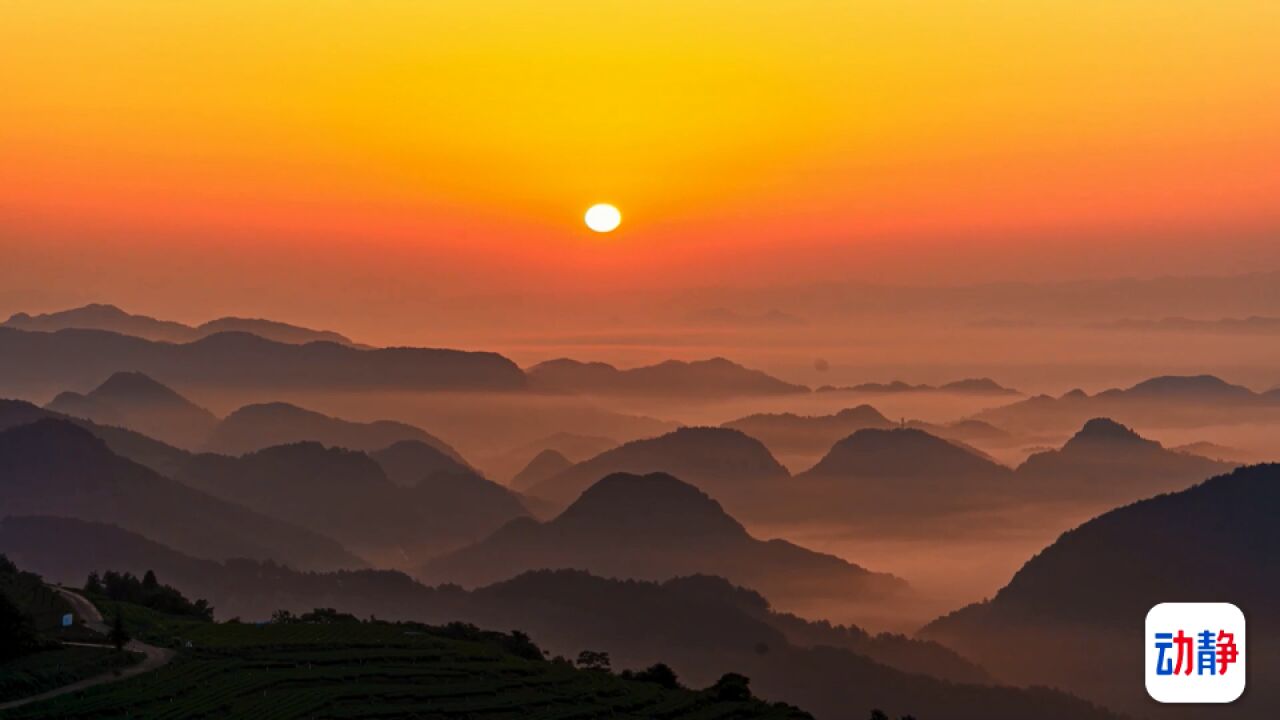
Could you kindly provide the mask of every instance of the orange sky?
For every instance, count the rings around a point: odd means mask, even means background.
[[[189,314],[281,286],[311,305],[402,292],[413,305],[443,294],[543,288],[634,287],[846,278],[917,282],[1280,268],[1280,6],[1269,0],[983,0],[727,2],[317,0],[171,3],[137,0],[0,0],[0,253],[0,304],[35,306],[126,298],[155,312]],[[625,215],[621,231],[601,237],[582,228],[581,211],[598,200],[615,203]]]

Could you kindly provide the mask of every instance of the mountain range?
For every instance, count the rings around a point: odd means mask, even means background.
[[[888,393],[927,393],[931,392],[976,395],[1004,396],[1019,395],[1019,391],[1003,386],[989,378],[967,378],[938,385],[922,384],[912,384],[897,380],[886,383],[867,383],[845,386],[835,386],[827,385],[817,388],[818,392]]]
[[[1078,388],[1057,397],[1039,395],[1008,405],[981,411],[973,417],[1004,428],[1018,428],[1025,432],[1059,432],[1066,428],[1078,427],[1087,420],[1096,417],[1109,417],[1126,424],[1147,427],[1197,427],[1215,424],[1235,424],[1280,420],[1280,392],[1273,391],[1258,393],[1244,386],[1232,384],[1212,375],[1162,376],[1150,378],[1127,388],[1108,390],[1091,395]]]
[[[115,372],[137,370],[169,385],[273,389],[514,391],[526,388],[526,377],[513,362],[495,353],[421,348],[361,348],[330,342],[311,342],[300,345],[266,339],[246,332],[219,332],[188,343],[162,342],[100,330],[75,329],[41,332],[0,327],[0,394],[33,396],[57,389],[93,387]]]
[[[532,388],[546,392],[605,395],[661,395],[704,398],[801,393],[809,393],[809,387],[785,382],[760,371],[747,368],[721,357],[691,362],[670,360],[654,365],[621,370],[604,362],[583,362],[564,358],[546,361],[525,369]]]
[[[153,340],[174,343],[188,343],[221,332],[247,332],[266,339],[284,343],[303,344],[310,342],[327,342],[349,345],[354,344],[350,339],[336,332],[310,329],[272,320],[231,317],[222,317],[196,326],[129,313],[113,305],[95,303],[76,308],[44,314],[32,315],[20,312],[13,315],[0,326],[24,330],[51,332],[66,329],[80,329],[101,330]]]

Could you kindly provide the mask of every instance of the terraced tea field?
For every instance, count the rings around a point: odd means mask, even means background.
[[[169,625],[180,657],[161,669],[131,679],[0,714],[4,718],[144,718],[158,720],[193,720],[199,718],[259,718],[263,720],[399,718],[807,718],[792,708],[754,701],[718,702],[706,693],[666,689],[657,684],[624,679],[605,672],[576,669],[566,663],[528,659],[514,654],[493,638],[459,639],[412,626],[377,623],[255,625],[190,623]]]

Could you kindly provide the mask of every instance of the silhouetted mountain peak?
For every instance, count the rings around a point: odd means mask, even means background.
[[[860,430],[835,444],[824,458],[809,471],[807,475],[892,477],[941,472],[951,474],[974,472],[1004,472],[1005,468],[960,445],[915,428],[898,428],[886,429],[870,428]]]
[[[719,536],[727,534],[735,538],[746,536],[743,527],[723,510],[719,503],[697,488],[666,473],[639,475],[627,473],[614,473],[602,479],[590,487],[550,525],[562,529],[597,530],[611,534],[642,532],[647,535],[672,536]]]
[[[518,489],[529,488],[544,480],[554,476],[570,468],[574,464],[565,455],[554,449],[549,448],[542,451],[537,455],[519,472],[512,478],[511,486]]]
[[[868,404],[862,404],[857,406],[843,409],[836,413],[836,417],[843,420],[852,421],[870,425],[877,424],[887,424],[892,422],[878,410],[874,407]]]
[[[1213,375],[1198,375],[1194,376],[1159,376],[1141,382],[1124,392],[1136,396],[1170,397],[1170,396],[1193,397],[1220,397],[1224,399],[1237,399],[1255,394],[1250,390],[1242,386],[1231,384]]]
[[[89,393],[90,397],[111,401],[122,399],[137,401],[173,403],[188,405],[189,401],[174,390],[143,373],[123,371],[115,373]]]
[[[939,387],[941,391],[980,394],[1017,394],[1016,390],[1001,385],[991,378],[985,377],[969,378],[948,382]]]
[[[1092,448],[1106,448],[1111,449],[1125,447],[1144,449],[1160,448],[1160,444],[1142,437],[1129,427],[1108,418],[1095,418],[1088,421],[1063,447],[1064,451],[1082,450]]]

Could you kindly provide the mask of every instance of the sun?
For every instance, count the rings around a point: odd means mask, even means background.
[[[621,213],[614,205],[602,203],[594,205],[587,210],[584,217],[585,222],[588,228],[597,233],[607,233],[616,229],[621,224]]]

